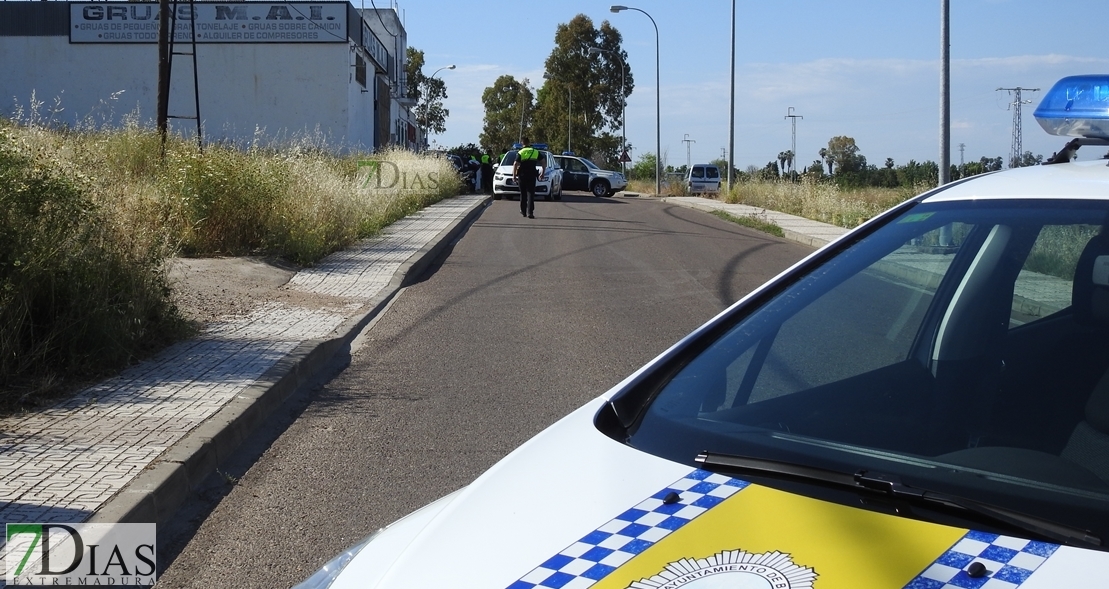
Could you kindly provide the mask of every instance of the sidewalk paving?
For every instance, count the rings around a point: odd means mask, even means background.
[[[389,226],[382,236],[329,256],[316,266],[296,273],[287,287],[341,298],[347,304],[319,311],[271,303],[245,316],[210,325],[199,338],[174,345],[156,356],[51,408],[0,420],[0,522],[167,521],[195,487],[259,424],[321,365],[348,343],[382,309],[408,276],[414,277],[460,234],[490,201],[482,194],[450,198]],[[848,230],[787,214],[696,197],[666,197],[661,201],[702,210],[722,210],[737,216],[754,215],[781,226],[789,239],[817,248],[844,235]],[[1069,305],[1070,283],[1035,274],[1017,299],[1049,309]]]
[[[722,201],[693,196],[688,197],[663,197],[662,201],[709,212],[719,210],[738,217],[755,217],[775,224],[782,228],[786,238],[791,240],[818,248],[834,240],[847,233],[847,229],[797,216],[748,205],[726,203]]]

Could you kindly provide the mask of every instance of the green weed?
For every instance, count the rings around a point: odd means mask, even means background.
[[[742,216],[736,216],[721,210],[715,210],[710,213],[722,219],[779,237],[784,237],[784,233],[781,227],[772,222],[768,221],[765,217],[760,217],[756,215]]]

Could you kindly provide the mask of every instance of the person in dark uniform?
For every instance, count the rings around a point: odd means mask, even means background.
[[[487,153],[482,155],[480,160],[481,164],[481,176],[482,180],[481,185],[481,189],[484,194],[491,194],[493,190],[493,166],[491,156]]]
[[[523,138],[524,147],[519,150],[513,166],[513,177],[520,189],[520,198],[521,214],[530,218],[534,218],[534,206],[536,181],[544,172],[543,168],[539,161],[540,153],[537,149],[533,148],[528,138]]]

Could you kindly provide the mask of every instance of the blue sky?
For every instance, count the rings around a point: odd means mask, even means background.
[[[792,145],[788,106],[805,119],[797,121],[797,166],[809,164],[832,135],[851,135],[870,163],[880,165],[890,156],[897,163],[939,159],[940,0],[798,0],[782,2],[736,2],[736,166],[764,165]],[[1001,156],[1008,161],[1013,117],[1006,104],[1013,99],[998,87],[1042,88],[1024,96],[1034,102],[1023,107],[1023,149],[1048,156],[1065,142],[1042,131],[1031,115],[1046,90],[1062,76],[1089,73],[1109,73],[1109,39],[1103,31],[1109,11],[1107,0],[1071,0],[1061,3],[1026,0],[951,0],[951,163],[959,163],[959,143],[965,144],[965,161]],[[621,32],[637,86],[627,105],[627,135],[635,157],[655,146],[655,34],[649,18],[635,11],[609,12],[610,1],[563,0],[521,3],[501,0],[461,2],[424,1],[399,3],[411,46],[426,52],[425,75],[452,63],[458,68],[439,72],[447,84],[448,131],[432,139],[448,147],[477,140],[482,127],[481,93],[502,73],[539,85],[557,25],[581,13],[593,18],[595,26],[608,19]],[[658,24],[661,50],[661,144],[666,163],[685,164],[687,135],[693,162],[718,158],[728,143],[729,91],[730,2],[719,0],[688,2],[633,0],[625,4],[647,11]],[[1079,159],[1099,158],[1104,152],[1086,147]]]

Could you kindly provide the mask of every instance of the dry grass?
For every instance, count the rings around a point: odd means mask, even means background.
[[[178,255],[276,254],[304,266],[379,231],[390,223],[432,203],[459,193],[460,181],[447,160],[400,151],[339,157],[320,150],[313,140],[279,146],[209,146],[201,152],[196,145],[174,137],[167,143],[164,161],[158,134],[131,121],[121,129],[102,130],[90,125],[80,129],[53,130],[29,117],[21,125],[0,119],[0,406],[17,407],[27,399],[74,381],[109,373],[191,332],[171,303],[164,270],[166,259]],[[370,159],[403,172],[407,182],[392,186],[365,185],[368,170],[359,163]]]
[[[801,182],[749,180],[736,183],[730,192],[723,185],[720,194],[708,197],[736,204],[744,204],[803,217],[847,228],[853,228],[872,217],[901,202],[931,188],[927,186],[891,189],[871,187],[845,190],[829,182],[820,182],[804,176]],[[646,194],[655,194],[654,181],[632,180],[626,190]],[[677,182],[662,185],[662,196],[688,196],[684,184]]]
[[[849,190],[842,190],[834,184],[816,181],[806,178],[799,183],[776,181],[749,181],[735,184],[730,193],[725,190],[717,197],[726,202],[750,205],[799,216],[846,228],[852,228],[891,207],[927,189],[900,189],[864,188]]]

